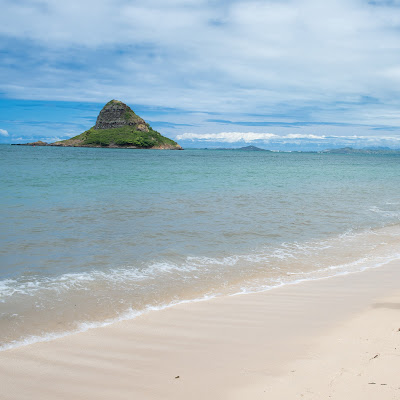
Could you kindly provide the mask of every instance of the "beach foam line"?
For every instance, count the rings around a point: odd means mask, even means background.
[[[207,294],[200,298],[179,300],[171,302],[167,304],[155,305],[150,305],[142,310],[128,310],[115,317],[103,321],[89,322],[80,322],[76,329],[66,331],[58,333],[50,332],[43,335],[32,335],[23,339],[0,345],[0,351],[4,351],[12,349],[37,343],[51,341],[71,335],[88,331],[88,330],[100,328],[108,326],[118,322],[132,320],[153,311],[159,311],[184,304],[206,301],[223,296],[223,294],[213,293],[215,294]],[[276,284],[252,288],[244,287],[237,292],[229,294],[227,296],[235,296],[239,295],[260,293],[290,285],[294,285],[306,282],[330,279],[337,276],[360,273],[370,269],[382,267],[396,260],[400,260],[400,252],[384,258],[381,257],[373,262],[367,258],[362,258],[351,263],[342,265],[329,266],[316,271],[312,271],[304,273],[293,273],[288,276],[303,274],[308,276],[292,280],[277,280]],[[323,276],[315,276],[315,272],[326,272],[329,271],[336,271],[334,273]],[[357,266],[357,269],[345,269]]]
[[[163,305],[157,306],[149,306],[140,311],[132,310],[127,311],[115,318],[104,320],[106,321],[90,322],[83,322],[79,323],[77,329],[65,331],[60,333],[50,332],[43,335],[32,335],[20,340],[13,341],[9,343],[0,345],[0,351],[4,351],[37,343],[46,342],[54,340],[75,334],[82,333],[92,329],[102,328],[111,325],[115,323],[134,319],[153,311],[160,311],[180,304],[193,303],[209,300],[217,296],[203,296],[205,297],[195,299],[178,301]]]
[[[289,281],[277,281],[277,285],[272,285],[250,289],[245,287],[241,291],[228,295],[231,296],[259,293],[289,285],[294,285],[305,282],[323,280],[345,275],[360,273],[372,269],[382,267],[392,262],[400,259],[400,252],[379,261],[375,260],[372,264],[370,259],[366,258],[362,258],[351,263],[326,267],[315,271],[294,273],[288,273],[289,276],[302,275],[307,275],[308,276]],[[335,273],[322,276],[314,276],[318,273],[324,273],[330,271],[339,271]],[[371,265],[366,265],[367,261],[369,261]],[[357,269],[353,268],[357,266],[361,267]],[[350,267],[354,269],[345,269]]]
[[[355,246],[359,245],[358,241],[362,242],[370,237],[382,234],[400,238],[400,225],[393,225],[384,228],[364,230],[360,232],[349,230],[332,238],[302,242],[284,242],[277,246],[258,249],[249,254],[235,254],[223,257],[189,256],[182,260],[153,262],[121,267],[115,267],[105,270],[92,270],[73,273],[67,273],[57,276],[28,275],[28,277],[12,278],[0,281],[0,302],[5,302],[7,297],[18,295],[34,296],[40,292],[64,293],[70,290],[89,290],[88,285],[100,282],[106,285],[124,285],[140,283],[148,279],[160,278],[163,274],[167,277],[175,273],[178,277],[184,277],[185,273],[191,274],[196,272],[202,275],[214,274],[219,267],[221,272],[230,275],[233,271],[232,267],[240,266],[242,262],[251,263],[259,273],[268,272],[267,265],[271,268],[287,266],[281,263],[305,259],[308,263],[317,261],[314,257],[316,253],[323,254],[328,250],[340,252],[340,246],[348,246],[355,242]],[[370,247],[377,246],[377,243],[372,243]],[[253,272],[249,267],[249,273]]]
[[[389,299],[388,295],[398,291],[400,263],[396,261],[386,267],[371,269],[361,274],[351,274],[317,282],[308,282],[258,294],[233,297],[226,296],[195,304],[191,303],[155,313],[150,313],[134,321],[127,321],[90,332],[23,348],[18,350],[0,353],[0,378],[4,396],[9,399],[36,398],[47,400],[66,397],[79,400],[139,398],[164,399],[221,399],[268,398],[285,399],[308,395],[312,398],[327,398],[344,399],[349,392],[350,383],[359,390],[352,398],[388,398],[396,393],[398,363],[394,349],[399,343],[397,317],[399,298]],[[342,328],[365,310],[371,315],[368,323],[355,326],[351,334]],[[347,379],[340,393],[334,396],[331,389],[343,378]],[[397,362],[383,371],[381,361],[390,359]],[[371,387],[368,382],[387,383],[388,387]],[[329,353],[319,352],[321,339],[325,343]],[[388,314],[385,320],[376,317],[387,308]],[[351,352],[356,364],[345,362]],[[366,368],[373,365],[376,369],[365,375]],[[374,342],[371,333],[379,327]],[[304,363],[315,367],[312,371],[304,367]],[[276,392],[271,392],[271,385],[276,382]],[[393,338],[387,343],[384,338]],[[301,386],[294,386],[296,380]]]

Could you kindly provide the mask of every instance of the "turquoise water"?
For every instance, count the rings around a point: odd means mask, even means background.
[[[261,290],[306,279],[314,279],[378,265],[397,256],[400,212],[400,155],[348,155],[207,150],[168,151],[112,149],[27,147],[1,145],[0,150],[1,189],[0,232],[0,339],[2,348],[28,343],[126,318],[131,318],[147,310],[165,307],[175,303],[222,295]]]

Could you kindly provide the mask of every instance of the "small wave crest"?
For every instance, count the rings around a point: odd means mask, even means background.
[[[176,306],[176,305],[195,302],[208,301],[216,296],[205,295],[204,297],[188,300],[174,301],[168,304],[162,304],[157,306],[151,305],[142,310],[137,310],[129,309],[116,317],[101,321],[91,322],[84,322],[78,323],[76,328],[71,330],[59,332],[50,332],[39,335],[29,335],[19,340],[13,340],[7,343],[3,344],[0,343],[0,351],[4,351],[28,345],[50,341],[68,336],[72,334],[82,333],[92,329],[105,327],[115,323],[134,319],[152,311],[159,311]]]
[[[189,257],[145,264],[64,274],[52,277],[36,275],[0,281],[0,299],[3,309],[2,315],[4,323],[1,327],[4,334],[0,350],[53,339],[120,321],[134,318],[146,312],[162,309],[186,302],[206,300],[218,296],[259,292],[286,285],[311,280],[328,278],[336,275],[357,272],[380,266],[400,257],[398,250],[400,226],[395,225],[380,229],[372,229],[360,232],[352,231],[324,240],[284,243],[274,247],[259,248],[248,254],[237,254],[221,257]],[[21,332],[16,337],[14,332]]]

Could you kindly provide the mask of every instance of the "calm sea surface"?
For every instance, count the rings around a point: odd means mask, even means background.
[[[400,155],[348,155],[207,150],[174,151],[28,147],[0,145],[1,209],[0,214],[0,350],[99,326],[185,301],[199,300],[217,296],[266,290],[272,287],[376,267],[400,256]]]

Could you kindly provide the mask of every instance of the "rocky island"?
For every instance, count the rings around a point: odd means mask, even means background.
[[[182,147],[172,140],[163,136],[155,130],[132,110],[129,106],[118,100],[111,100],[103,107],[98,116],[95,126],[77,136],[64,140],[53,143],[39,142],[28,143],[24,145],[37,146],[83,147],[121,148],[142,149],[165,149],[182,150]]]

